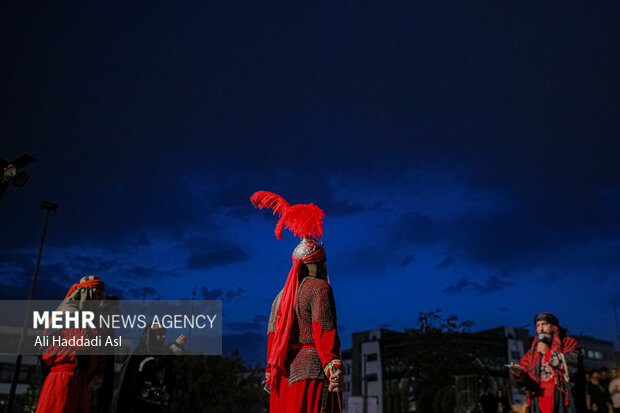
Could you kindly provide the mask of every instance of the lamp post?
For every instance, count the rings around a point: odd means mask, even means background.
[[[364,353],[366,354],[363,354],[363,371],[364,387],[363,408],[363,413],[367,413],[368,411],[368,383],[367,370],[368,354]]]
[[[12,413],[14,402],[17,383],[19,376],[23,356],[22,354],[22,348],[27,329],[27,320],[29,319],[28,315],[31,310],[31,305],[35,295],[43,249],[46,236],[48,223],[51,213],[56,211],[58,206],[56,203],[43,200],[40,207],[45,210],[45,217],[39,245],[39,249],[31,283],[26,310],[18,347],[19,353],[16,360],[15,368],[7,403],[6,413]]]

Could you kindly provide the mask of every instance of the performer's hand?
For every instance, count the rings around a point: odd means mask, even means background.
[[[523,371],[523,367],[521,365],[511,362],[510,365],[510,369],[513,377],[517,378],[520,377]]]
[[[176,342],[177,344],[181,346],[184,346],[186,344],[187,340],[187,338],[182,334],[181,334],[177,337]]]
[[[342,392],[343,388],[344,380],[344,376],[341,369],[335,369],[333,374],[330,376],[329,383],[328,391],[331,392]]]
[[[546,353],[549,348],[549,346],[545,343],[541,341],[540,340],[537,344],[537,351],[543,354],[547,354]]]
[[[100,388],[103,382],[103,378],[98,375],[94,375],[90,380],[88,384],[88,389],[94,391]]]

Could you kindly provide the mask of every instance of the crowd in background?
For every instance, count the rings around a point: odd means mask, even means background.
[[[612,367],[611,372],[606,368],[600,369],[593,369],[586,372],[586,401],[588,413],[620,413],[620,370]],[[479,408],[482,413],[507,413],[513,410],[508,399],[503,393],[501,389],[494,394],[490,388],[486,388],[485,392],[479,397]]]
[[[611,375],[606,367],[601,369],[593,369],[586,373],[587,384],[586,391],[586,398],[588,410],[593,413],[620,413],[620,377],[618,369],[612,368]]]

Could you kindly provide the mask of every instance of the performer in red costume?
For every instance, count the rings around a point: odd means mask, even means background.
[[[45,377],[37,407],[36,413],[86,413],[91,411],[91,393],[102,385],[104,370],[104,356],[80,355],[80,349],[75,347],[58,346],[50,345],[44,352],[42,358],[42,367]],[[96,306],[90,306],[91,300],[101,300],[104,296],[104,282],[93,275],[82,278],[79,284],[74,284],[57,310],[73,312],[87,309],[93,310]],[[68,328],[63,330],[47,331],[47,335],[55,335],[67,338],[83,336],[90,339],[95,336],[96,330]]]
[[[283,412],[326,413],[340,413],[342,404],[341,395],[344,380],[340,355],[340,342],[338,337],[335,304],[327,273],[325,249],[317,239],[322,237],[324,211],[314,205],[290,205],[281,197],[271,192],[259,191],[252,195],[251,202],[258,208],[270,208],[280,216],[275,232],[277,238],[282,240],[282,230],[286,227],[303,240],[293,251],[293,263],[284,287],[277,296],[272,306],[269,322],[266,379],[266,390],[270,392],[270,412],[275,413]]]
[[[584,375],[580,349],[577,341],[570,337],[566,336],[566,330],[559,326],[559,320],[551,313],[544,312],[535,315],[536,335],[530,349],[523,357],[519,364],[511,364],[512,377],[527,390],[528,398],[528,413],[581,413],[585,411]]]

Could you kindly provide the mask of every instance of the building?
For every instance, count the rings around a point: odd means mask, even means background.
[[[351,349],[346,349],[341,351],[341,356],[343,364],[344,372],[344,378],[343,401],[343,409],[346,413],[348,410],[348,404],[349,400],[352,395],[351,391],[352,385],[352,366]]]
[[[415,411],[415,378],[406,362],[404,333],[385,329],[375,329],[352,333],[353,348],[344,352],[344,362],[350,372],[345,374],[345,408],[347,413],[387,413]],[[511,362],[518,362],[530,343],[527,329],[502,326],[496,328],[473,333],[480,355],[477,360],[484,379],[466,380],[458,383],[467,383],[466,389],[462,389],[464,393],[473,394],[476,402],[480,386],[490,386],[493,390],[509,387],[507,364]],[[512,396],[514,402],[519,404],[523,401],[517,392]]]
[[[7,403],[15,371],[17,356],[16,354],[19,347],[20,336],[22,331],[22,326],[6,325],[0,325],[1,348],[0,359],[0,410],[4,411]],[[33,355],[24,355],[22,359],[16,382],[15,393],[15,407],[18,407],[24,411],[32,410],[36,405],[41,385],[41,377],[38,365],[37,357]],[[33,336],[33,330],[31,329],[26,332]],[[21,314],[21,311],[15,312]]]
[[[576,339],[580,345],[583,356],[584,367],[586,371],[604,368],[610,369],[615,367],[616,362],[613,342],[594,338],[589,336],[578,336],[572,335],[572,337]]]
[[[415,395],[415,379],[412,373],[412,366],[407,366],[405,333],[383,328],[352,333],[352,349],[343,351],[343,362],[345,367],[344,407],[346,413],[381,413],[410,412],[416,410]],[[510,382],[508,363],[518,363],[529,348],[533,339],[526,328],[500,326],[496,328],[470,333],[475,343],[475,365],[470,373],[455,377],[456,410],[460,413],[468,413],[476,410],[479,395],[488,387],[494,392],[501,388],[514,406],[527,404],[526,397]],[[612,342],[585,336],[573,336],[581,344],[586,369],[606,367],[610,369],[614,366],[615,354]]]
[[[494,392],[501,388],[513,404],[522,405],[526,403],[525,397],[516,387],[511,385],[509,378],[509,370],[506,365],[512,363],[518,363],[529,348],[531,340],[527,329],[508,326],[501,326],[494,328],[473,333],[472,334],[476,341],[479,356],[477,361],[484,375],[476,384],[469,383],[477,388],[469,388],[472,393],[478,395],[483,392],[485,387],[490,387]]]
[[[350,391],[345,396],[347,400],[344,405],[348,407],[347,413],[368,412],[387,413],[409,411],[412,403],[412,378],[404,358],[404,333],[385,329],[374,329],[371,330],[353,333],[353,346],[350,352],[350,364],[351,368],[350,385]]]
[[[498,327],[473,333],[471,334],[476,340],[479,350],[481,367],[486,370],[495,375],[505,375],[507,369],[505,365],[512,362],[518,363],[529,347],[531,340],[527,329],[507,326]]]

